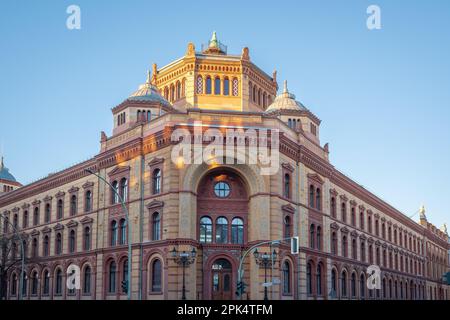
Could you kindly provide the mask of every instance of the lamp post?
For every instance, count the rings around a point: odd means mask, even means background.
[[[268,301],[267,277],[267,270],[270,266],[271,268],[276,260],[276,258],[277,254],[275,250],[270,254],[271,253],[264,253],[260,254],[257,249],[253,252],[256,263],[261,267],[264,267],[265,280],[263,281],[265,282],[264,289],[264,300]]]
[[[127,284],[127,299],[130,300],[131,298],[131,271],[132,273],[131,264],[132,255],[131,244],[131,235],[132,235],[128,209],[127,208],[125,204],[125,202],[122,196],[108,181],[95,172],[90,169],[86,169],[85,171],[89,173],[94,175],[107,184],[111,189],[118,197],[126,216],[126,224],[128,228],[128,251]]]
[[[186,251],[178,252],[175,246],[171,252],[172,257],[177,264],[182,266],[183,270],[183,277],[182,296],[181,300],[186,300],[186,296],[185,277],[185,268],[191,264],[194,263],[196,257],[196,253],[197,253],[195,248],[193,248],[191,252],[187,253]]]

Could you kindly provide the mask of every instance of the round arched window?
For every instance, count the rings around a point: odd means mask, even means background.
[[[230,193],[230,187],[228,183],[222,181],[217,183],[216,183],[214,187],[214,191],[216,196],[222,198],[227,197]]]

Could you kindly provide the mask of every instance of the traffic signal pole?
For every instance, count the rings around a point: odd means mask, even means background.
[[[238,275],[237,288],[240,294],[240,300],[242,300],[243,290],[245,286],[242,281],[244,271],[242,267],[243,263],[243,262],[248,254],[257,248],[268,244],[271,246],[279,243],[286,240],[291,240],[291,249],[292,251],[293,247],[292,239],[296,239],[297,242],[296,247],[296,253],[298,253],[298,237],[288,237],[290,238],[285,238],[277,240],[265,241],[258,243],[254,245],[244,252],[240,259],[238,271]]]

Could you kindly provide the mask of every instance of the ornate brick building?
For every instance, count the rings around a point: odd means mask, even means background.
[[[26,276],[20,289],[20,263],[7,270],[7,299],[17,299],[21,290],[25,299],[126,299],[121,283],[128,278],[127,245],[128,227],[120,199],[104,179],[123,197],[129,214],[132,255],[130,291],[133,299],[181,299],[184,269],[187,299],[236,299],[238,262],[244,250],[259,242],[287,238],[297,234],[300,238],[299,254],[291,254],[289,244],[283,241],[275,246],[258,248],[261,253],[276,250],[274,264],[267,270],[258,265],[253,255],[246,256],[243,264],[246,292],[243,299],[263,299],[265,275],[281,280],[268,288],[269,299],[450,299],[450,288],[442,282],[442,276],[449,268],[447,234],[427,222],[423,207],[420,213],[420,223],[415,222],[341,173],[329,161],[328,145],[320,142],[320,119],[289,93],[286,83],[279,96],[276,74],[268,75],[252,62],[247,47],[238,55],[231,55],[215,36],[198,53],[190,43],[184,56],[161,68],[154,66],[145,83],[124,101],[112,109],[114,125],[111,137],[102,132],[100,152],[94,158],[0,196],[0,211],[3,215],[2,237],[13,236],[15,227],[24,240],[26,251]],[[207,142],[193,132],[200,121],[200,133],[210,129],[239,128],[259,130],[279,130],[280,169],[273,175],[261,175],[261,164],[230,164],[213,159],[210,163],[194,164],[172,161],[172,151],[177,145],[171,138],[173,132],[181,127],[201,143]],[[66,288],[66,268],[72,264],[80,266],[81,288],[77,291]],[[381,267],[380,290],[368,289],[366,271],[371,264]],[[184,268],[171,257],[172,250],[196,253],[194,262]],[[20,256],[18,245],[9,255]]]

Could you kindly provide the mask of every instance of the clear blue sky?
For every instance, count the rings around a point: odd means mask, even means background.
[[[230,53],[240,53],[243,46],[249,46],[252,60],[269,74],[276,67],[279,81],[288,79],[290,90],[322,120],[320,141],[330,143],[331,161],[339,169],[406,214],[414,214],[422,202],[426,205],[428,219],[439,226],[444,222],[450,223],[450,167],[450,1],[346,1],[114,1],[26,1],[2,1],[0,12],[0,134],[7,165],[19,181],[27,183],[96,154],[99,150],[100,130],[111,133],[112,121],[110,109],[120,103],[144,81],[152,61],[161,66],[183,55],[190,40],[198,47],[208,40],[213,30],[217,31],[219,39],[227,45]],[[366,9],[371,3],[381,6],[382,30],[370,31],[366,28]],[[66,7],[74,3],[81,7],[81,30],[70,31],[66,27]]]

